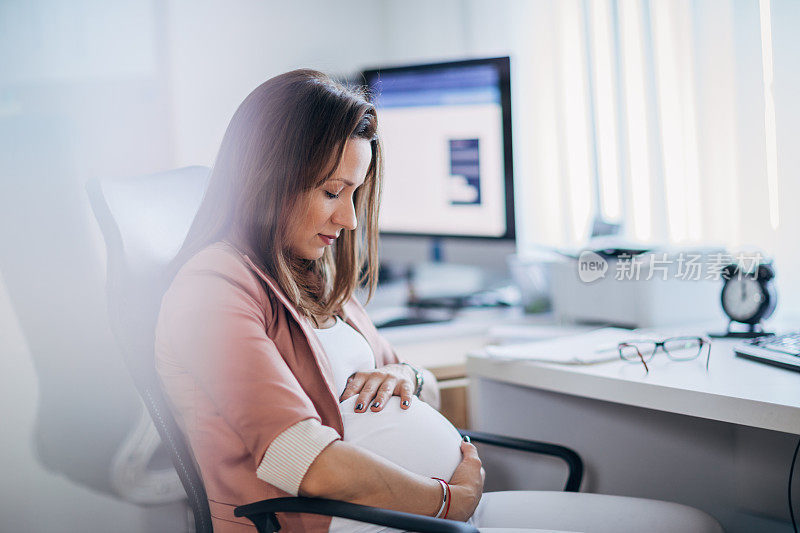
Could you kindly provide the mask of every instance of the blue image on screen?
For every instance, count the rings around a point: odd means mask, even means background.
[[[481,205],[479,145],[479,139],[449,139],[450,171],[448,189],[449,201],[450,205]]]

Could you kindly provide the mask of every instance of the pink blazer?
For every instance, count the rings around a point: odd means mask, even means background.
[[[205,248],[186,263],[177,275],[163,299],[156,332],[156,367],[179,424],[187,436],[206,487],[215,532],[254,532],[251,521],[233,516],[235,506],[288,494],[256,477],[256,470],[272,440],[287,428],[304,419],[313,418],[343,434],[342,423],[329,364],[310,322],[299,314],[273,280],[229,244],[220,242]],[[399,362],[397,357],[385,339],[381,337],[362,307],[354,298],[343,308],[344,320],[363,335],[373,350],[377,366]],[[328,531],[329,517],[288,513],[278,515],[284,531]]]

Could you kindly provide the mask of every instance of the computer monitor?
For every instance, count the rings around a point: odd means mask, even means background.
[[[372,69],[362,72],[378,111],[380,132],[384,145],[385,178],[379,225],[382,234],[442,237],[460,237],[513,240],[515,236],[513,190],[510,81],[509,57],[502,57],[400,67]]]

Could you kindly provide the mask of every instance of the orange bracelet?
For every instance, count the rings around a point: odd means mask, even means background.
[[[447,490],[447,507],[444,514],[443,518],[446,519],[449,513],[449,511],[451,500],[451,491],[449,483],[445,482],[445,483]]]

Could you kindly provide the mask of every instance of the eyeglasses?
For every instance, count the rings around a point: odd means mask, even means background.
[[[635,340],[618,343],[618,350],[621,358],[626,361],[636,363],[641,362],[649,374],[647,362],[651,360],[660,347],[672,361],[687,361],[697,359],[701,354],[704,347],[708,346],[707,353],[706,370],[708,370],[711,343],[710,339],[701,337],[672,337],[661,341],[651,340]]]

